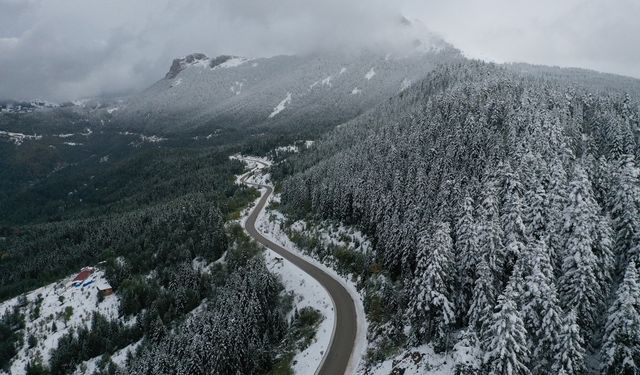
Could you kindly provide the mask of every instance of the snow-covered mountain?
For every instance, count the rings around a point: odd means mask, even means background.
[[[330,53],[303,55],[283,55],[266,58],[250,58],[231,56],[208,57],[199,53],[174,60],[166,76],[141,93],[131,96],[114,114],[114,119],[128,123],[136,123],[148,130],[165,130],[170,131],[200,127],[212,128],[230,126],[261,126],[276,127],[305,126],[324,127],[338,124],[352,118],[410,86],[414,82],[422,78],[438,64],[461,58],[460,52],[439,38],[431,38],[428,43],[415,41],[413,47],[400,53],[398,48],[393,53],[368,50],[350,53]]]

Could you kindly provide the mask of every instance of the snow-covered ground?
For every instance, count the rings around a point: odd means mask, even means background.
[[[11,141],[16,145],[20,145],[26,140],[38,140],[42,138],[42,137],[43,136],[34,134],[34,135],[25,134],[21,133],[11,132],[0,130],[0,138],[7,138]]]
[[[110,358],[113,363],[119,367],[123,367],[129,354],[129,353],[134,354],[136,350],[142,342],[142,339],[132,344],[115,352]],[[77,366],[75,371],[74,371],[73,375],[78,375],[93,374],[97,368],[103,356],[98,356],[82,363]]]
[[[24,341],[17,354],[12,360],[10,368],[10,374],[17,375],[25,373],[25,365],[31,360],[38,358],[46,364],[50,358],[51,350],[57,347],[58,340],[72,328],[76,328],[89,326],[94,312],[100,313],[108,319],[118,318],[119,298],[115,295],[106,296],[99,304],[96,285],[105,282],[103,271],[98,270],[91,276],[94,282],[82,288],[71,286],[72,281],[76,275],[72,275],[61,280],[35,290],[24,295],[26,300],[17,297],[0,303],[0,315],[18,306],[25,319]],[[37,339],[37,343],[33,348],[29,348],[28,336],[33,336]],[[39,314],[36,313],[39,305]]]
[[[274,108],[272,113],[267,117],[272,118],[281,112],[287,107],[285,106],[291,102],[291,100],[292,96],[290,92],[288,92],[285,98]]]
[[[335,319],[331,297],[317,281],[290,263],[280,257],[274,252],[267,250],[265,255],[271,271],[281,276],[286,289],[294,292],[296,296],[296,307],[299,309],[305,306],[311,306],[320,310],[324,317],[316,335],[316,341],[305,350],[294,357],[294,364],[293,368],[296,374],[314,374],[322,362],[322,358],[331,341]],[[284,217],[280,212],[273,210],[263,210],[257,218],[256,227],[263,236],[293,252],[331,275],[347,289],[356,303],[358,322],[358,331],[354,350],[349,369],[351,373],[355,373],[367,348],[366,335],[367,323],[365,319],[362,298],[352,281],[341,277],[332,269],[303,253],[287,236],[283,227]],[[249,168],[263,168],[253,160],[259,160],[268,165],[272,164],[268,159],[252,157],[235,157],[248,163]],[[254,183],[270,184],[269,175],[257,173],[247,181]],[[271,195],[269,202],[278,201],[279,197]],[[243,216],[243,225],[248,211]],[[237,179],[238,183],[241,177]]]
[[[423,345],[421,346],[407,350],[367,370],[360,369],[357,374],[378,375],[401,374],[406,375],[450,375],[454,373],[454,361],[452,355],[443,355],[435,353],[430,345]]]

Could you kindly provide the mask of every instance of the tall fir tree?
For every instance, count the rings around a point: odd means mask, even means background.
[[[473,293],[476,270],[476,259],[478,252],[478,247],[476,235],[476,226],[473,214],[473,199],[467,195],[463,202],[462,211],[456,226],[456,239],[455,246],[457,261],[459,283],[461,290],[457,293],[456,306],[458,316],[464,317],[468,311],[472,299]]]
[[[526,336],[527,333],[511,292],[508,289],[504,294],[499,297],[489,328],[489,334],[486,335],[484,365],[489,374],[527,375],[531,373],[528,368],[529,362],[529,351],[527,347]]]
[[[409,311],[417,339],[421,341],[435,339],[443,343],[447,340],[451,326],[455,321],[454,305],[452,301],[453,269],[453,248],[450,233],[450,227],[448,223],[437,223],[435,232],[431,237],[424,233],[419,243],[418,265],[415,273],[409,306]]]
[[[618,256],[623,270],[627,263],[636,254],[631,254],[640,241],[640,170],[636,167],[634,155],[623,155],[619,163],[615,185],[615,195],[613,199],[611,215],[613,220],[613,227],[615,234],[615,252]]]
[[[564,307],[575,309],[577,316],[578,323],[585,333],[590,333],[595,327],[595,308],[601,295],[599,294],[600,289],[596,275],[597,271],[597,259],[593,252],[593,248],[595,244],[594,232],[598,208],[593,196],[588,178],[582,166],[576,166],[574,179],[572,181],[568,204],[565,210],[565,234],[566,238],[560,283],[560,289],[561,301]]]
[[[581,336],[579,327],[577,321],[577,313],[572,309],[565,317],[562,323],[562,327],[559,333],[558,342],[555,351],[555,355],[551,373],[558,374],[563,373],[569,375],[577,375],[585,373],[585,355],[584,342]]]
[[[629,262],[622,282],[616,291],[616,299],[609,309],[601,355],[602,359],[602,372],[609,375],[618,374],[640,374],[640,288],[635,262]]]

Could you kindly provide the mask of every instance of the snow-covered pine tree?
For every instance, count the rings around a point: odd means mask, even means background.
[[[455,321],[454,307],[451,295],[451,287],[453,283],[453,248],[450,233],[450,227],[448,223],[437,223],[434,234],[430,238],[424,233],[419,242],[419,258],[412,289],[409,307],[409,312],[415,332],[416,338],[420,341],[435,339],[440,344],[446,344],[450,327]]]
[[[477,277],[475,282],[472,301],[468,313],[469,326],[475,328],[475,330],[481,334],[486,331],[490,323],[491,319],[492,310],[495,303],[496,293],[494,284],[493,275],[485,258],[481,257],[476,270]]]
[[[567,181],[567,177],[566,172],[560,160],[554,160],[549,167],[549,174],[546,189],[547,193],[545,205],[547,222],[546,225],[546,231],[549,238],[549,251],[553,267],[557,275],[559,275],[562,267],[565,242],[564,231],[564,223],[565,219],[563,215],[564,210],[567,204],[568,194],[566,187]]]
[[[623,280],[616,292],[616,299],[609,309],[601,355],[602,359],[602,372],[609,375],[618,374],[640,374],[640,289],[635,262],[629,262]]]
[[[501,220],[503,231],[505,249],[503,277],[508,279],[510,276],[516,261],[524,250],[525,244],[525,234],[526,230],[523,220],[523,213],[524,209],[523,200],[523,187],[518,178],[517,174],[512,171],[508,163],[503,172],[504,180],[501,193],[502,199]]]
[[[546,236],[546,227],[547,221],[545,209],[546,199],[547,201],[546,193],[542,185],[538,185],[535,190],[528,190],[525,195],[524,220],[527,236],[534,239],[538,239]]]
[[[596,310],[595,308],[601,295],[596,275],[597,269],[597,259],[593,252],[593,248],[595,244],[594,232],[598,208],[593,196],[588,178],[583,168],[578,165],[575,169],[568,204],[565,210],[565,234],[566,238],[562,268],[562,275],[559,283],[560,287],[561,303],[565,309],[575,309],[578,323],[582,329],[584,334],[591,332],[594,328]]]
[[[575,310],[571,310],[565,317],[562,323],[562,327],[559,333],[558,342],[555,348],[555,355],[551,373],[557,374],[564,373],[568,375],[574,375],[583,374],[585,370],[585,363],[584,361],[585,351],[583,347],[583,340],[580,334],[580,328],[577,322],[577,315]]]
[[[490,323],[489,330],[490,334],[486,335],[484,365],[487,370],[488,374],[497,375],[507,374],[510,375],[520,375],[531,374],[528,368],[529,356],[529,351],[527,347],[526,336],[527,333],[513,297],[512,292],[507,289],[504,294],[500,296]]]
[[[478,236],[478,243],[480,252],[487,262],[493,276],[496,287],[500,287],[503,283],[504,273],[503,273],[505,261],[505,249],[502,240],[502,230],[499,216],[498,205],[496,199],[496,193],[495,184],[489,176],[483,187],[483,199],[479,209],[479,214],[477,230]]]
[[[544,268],[550,269],[547,257],[536,257],[533,262],[533,270],[526,278],[525,290],[522,296],[522,317],[528,333],[529,344],[532,349],[532,362],[535,374],[546,374],[550,369],[553,359],[554,351],[557,345],[557,339],[561,324],[561,311],[555,287],[548,273],[542,272]]]
[[[616,181],[615,182],[615,194],[612,204],[612,213],[613,227],[615,234],[615,253],[618,255],[622,269],[626,268],[626,264],[633,256],[632,251],[640,241],[640,172],[635,163],[635,159],[633,155],[623,155],[619,163]]]
[[[457,261],[459,286],[461,290],[457,292],[456,305],[456,309],[458,316],[465,317],[468,311],[473,295],[478,248],[476,234],[476,229],[473,214],[473,199],[466,195],[462,207],[462,211],[456,226],[456,239],[455,246]]]

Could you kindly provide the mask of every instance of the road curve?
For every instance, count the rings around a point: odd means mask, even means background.
[[[245,230],[258,242],[274,251],[314,278],[327,290],[333,301],[335,317],[334,330],[328,351],[325,355],[319,369],[315,373],[319,375],[333,375],[346,374],[349,369],[350,360],[354,350],[357,332],[357,317],[355,304],[350,294],[342,284],[321,269],[261,235],[255,227],[256,219],[265,206],[273,190],[270,186],[246,182],[255,169],[240,178],[243,183],[265,189],[266,191],[248,217],[245,223]],[[251,161],[267,166],[256,160]]]

